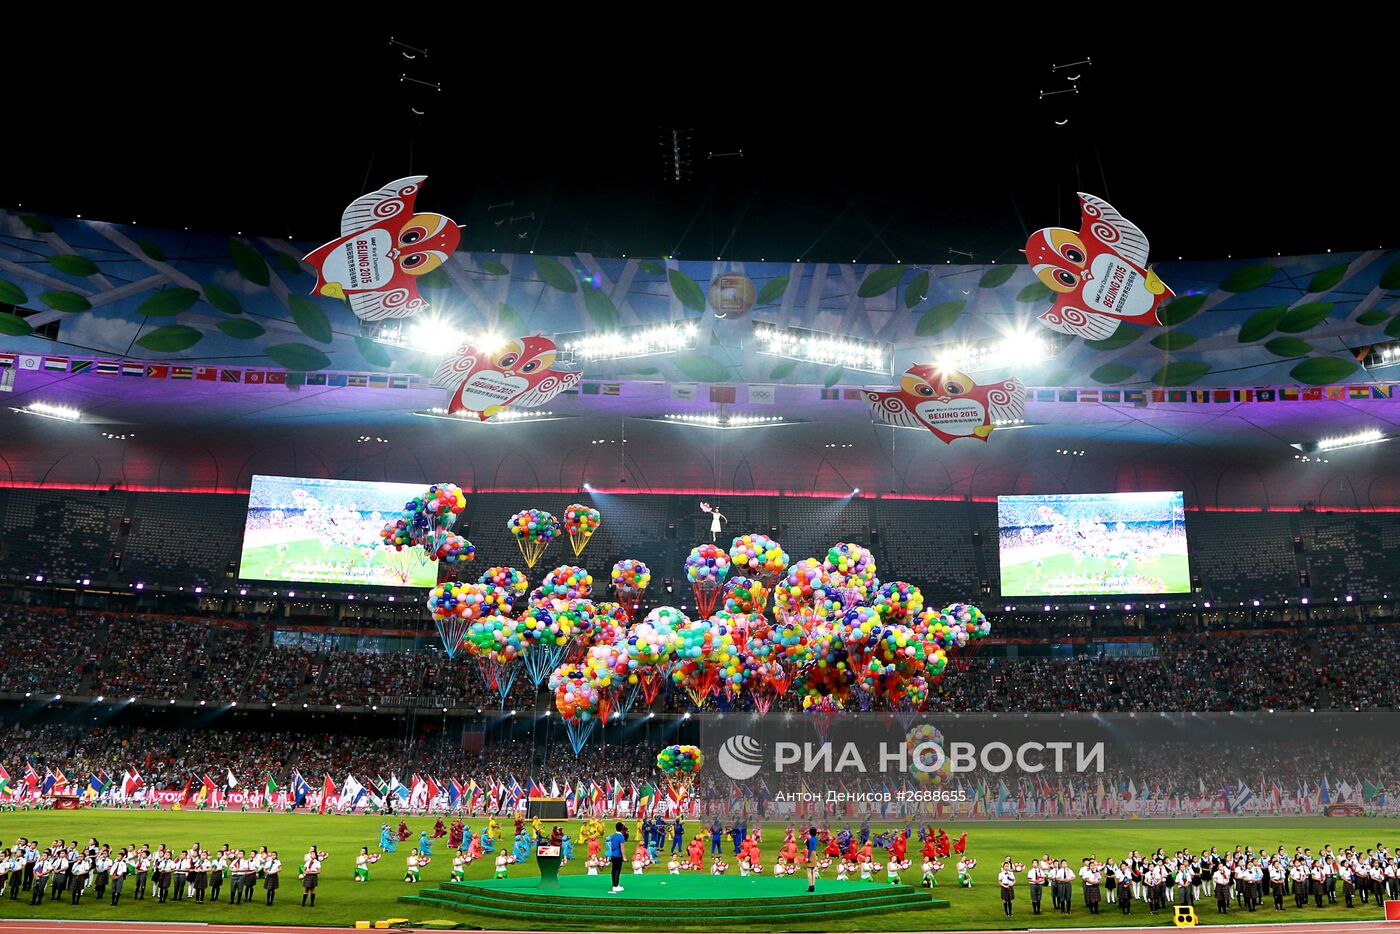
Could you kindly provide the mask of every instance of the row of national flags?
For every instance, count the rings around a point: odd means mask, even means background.
[[[420,375],[352,372],[297,372],[278,369],[233,367],[207,364],[180,364],[49,355],[0,353],[0,369],[80,375],[132,377],[252,385],[301,385],[334,388],[428,388],[429,382]],[[1325,386],[1299,386],[1188,388],[1030,388],[1027,400],[1039,403],[1098,403],[1136,405],[1159,404],[1224,404],[1389,399],[1400,398],[1396,383],[1366,383]],[[863,399],[861,388],[845,386],[821,389],[821,399],[851,401]],[[777,395],[772,384],[748,385],[749,403],[773,404]],[[622,384],[588,382],[579,391],[584,395],[620,395]],[[710,402],[736,402],[736,387],[731,385],[709,386]],[[672,384],[672,399],[687,401],[699,398],[697,383]]]
[[[1368,400],[1388,400],[1400,397],[1393,383],[1369,383],[1328,386],[1285,386],[1241,388],[1162,389],[1056,388],[1037,388],[1029,391],[1029,401],[1040,403],[1094,403],[1125,404],[1139,406],[1150,404],[1220,404]]]
[[[6,353],[0,353],[0,369],[63,374],[195,381],[250,385],[285,385],[289,383],[332,388],[426,388],[429,382],[417,374],[399,374],[321,371],[301,373],[279,369],[232,367],[219,365],[183,364]]]

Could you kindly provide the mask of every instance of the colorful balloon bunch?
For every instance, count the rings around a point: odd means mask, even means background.
[[[508,529],[515,538],[518,546],[529,568],[533,568],[545,550],[560,535],[560,523],[554,515],[546,511],[532,508],[518,512],[512,516],[507,525]]]
[[[598,692],[590,683],[587,673],[581,665],[567,664],[559,666],[548,678],[548,688],[554,696],[556,709],[566,721],[587,721],[598,716]]]
[[[872,605],[878,610],[888,623],[904,623],[915,617],[923,610],[924,600],[921,590],[917,586],[901,581],[893,581],[883,585],[878,591],[872,601]]]
[[[942,732],[930,724],[922,723],[914,726],[906,734],[905,745],[909,759],[909,770],[917,782],[938,785],[952,777],[951,761],[946,757],[946,744]]]
[[[518,603],[527,593],[529,589],[528,579],[523,573],[511,567],[490,567],[478,579],[478,585],[497,588],[504,594],[505,610],[507,611]]]
[[[402,517],[387,521],[381,532],[381,544],[398,550],[414,547],[416,543],[412,536],[409,520]]]
[[[524,638],[531,642],[547,646],[565,646],[572,637],[576,620],[562,610],[557,613],[539,606],[529,606],[519,619],[519,624]]]
[[[452,617],[473,620],[479,619],[487,608],[486,596],[478,585],[467,582],[446,582],[436,586],[430,591],[427,603],[430,613],[437,619]]]
[[[704,755],[697,746],[685,744],[672,744],[661,750],[656,757],[656,767],[669,777],[682,776],[694,777],[704,765]]]
[[[448,533],[443,538],[435,550],[428,554],[429,560],[437,560],[450,570],[457,570],[467,563],[473,561],[476,555],[476,548],[471,542],[459,535]]]
[[[581,553],[601,523],[601,514],[598,510],[582,504],[575,503],[568,506],[564,513],[563,527],[569,536],[575,557]]]
[[[472,622],[464,638],[464,645],[472,655],[493,660],[502,663],[508,663],[522,656],[527,649],[527,642],[521,635],[518,621],[507,616],[493,614]]]
[[[651,572],[646,564],[635,559],[625,558],[614,564],[611,573],[611,581],[619,603],[625,610],[629,617],[636,612],[643,594],[651,579]]]
[[[445,525],[451,525],[457,515],[465,509],[466,499],[463,492],[456,484],[446,483],[436,483],[430,486],[422,498],[423,509],[431,515],[439,517],[453,516],[453,519],[445,519]]]
[[[729,580],[724,589],[724,611],[733,614],[751,614],[763,612],[763,588],[758,582],[746,577],[737,577]]]
[[[821,563],[810,557],[793,564],[774,590],[775,611],[780,615],[794,615],[803,609],[812,610],[820,602],[826,601],[831,584],[829,575]]]
[[[747,533],[733,539],[728,555],[737,570],[757,580],[767,588],[786,572],[790,562],[788,556],[777,542],[767,536],[757,533]]]
[[[592,578],[588,571],[580,567],[564,565],[550,571],[543,580],[541,586],[542,596],[547,598],[571,600],[587,599],[591,596]]]
[[[838,543],[829,549],[823,565],[836,589],[853,591],[862,600],[869,599],[871,593],[879,587],[876,577],[876,566],[873,554],[862,545],[850,543]]]
[[[733,638],[724,626],[708,620],[696,620],[688,623],[677,630],[674,653],[676,661],[672,671],[672,682],[686,691],[697,708],[702,707],[705,700],[720,683],[721,674],[730,672],[735,655]]]
[[[721,548],[709,542],[692,548],[685,561],[686,574],[697,599],[697,608],[703,616],[709,616],[713,611],[731,566],[729,555]]]

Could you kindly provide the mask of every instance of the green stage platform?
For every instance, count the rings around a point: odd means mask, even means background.
[[[503,918],[523,918],[564,929],[596,929],[601,925],[644,926],[650,918],[667,931],[677,922],[665,920],[680,908],[686,917],[713,929],[717,925],[771,924],[776,916],[786,921],[812,921],[945,906],[949,904],[917,886],[819,880],[816,894],[807,894],[805,878],[786,878],[664,874],[622,877],[623,893],[610,894],[608,876],[561,875],[559,889],[540,889],[538,877],[460,883],[448,882],[400,897],[399,901],[423,909],[445,909]]]

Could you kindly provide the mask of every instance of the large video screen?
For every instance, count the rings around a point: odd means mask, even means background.
[[[252,480],[238,576],[242,579],[366,586],[431,587],[436,583],[437,565],[424,559],[421,549],[394,550],[380,545],[380,532],[387,521],[401,513],[407,503],[426,489],[426,484],[368,482],[255,475]]]
[[[998,496],[1001,591],[1003,596],[1131,595],[1185,593],[1191,591],[1182,492],[1166,492]]]

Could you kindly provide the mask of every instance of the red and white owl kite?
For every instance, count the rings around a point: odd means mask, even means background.
[[[432,381],[434,385],[453,390],[448,409],[449,413],[466,412],[484,422],[509,406],[534,407],[543,405],[565,390],[579,386],[581,374],[550,369],[557,356],[556,344],[540,334],[508,341],[496,349],[481,351],[465,343],[435,370]]]
[[[909,368],[900,380],[899,388],[893,391],[863,390],[863,394],[876,420],[895,426],[927,429],[945,443],[961,438],[976,438],[986,441],[996,424],[1023,419],[1026,394],[1025,385],[1017,378],[980,386],[963,373],[930,365],[917,365]]]
[[[1033,272],[1045,285],[1058,294],[1054,306],[1039,317],[1051,330],[1099,341],[1113,335],[1121,322],[1159,326],[1158,306],[1175,293],[1147,266],[1149,245],[1145,234],[1103,199],[1080,192],[1082,223],[1079,233],[1056,227],[1041,229],[1032,234],[1024,251]]]
[[[416,279],[442,265],[456,249],[461,238],[458,226],[447,217],[433,213],[414,213],[414,201],[426,176],[414,176],[398,180],[351,203],[342,215],[340,237],[316,249],[304,258],[316,268],[317,280],[313,293],[347,300],[356,316],[369,321],[407,317],[428,307],[418,292]]]

